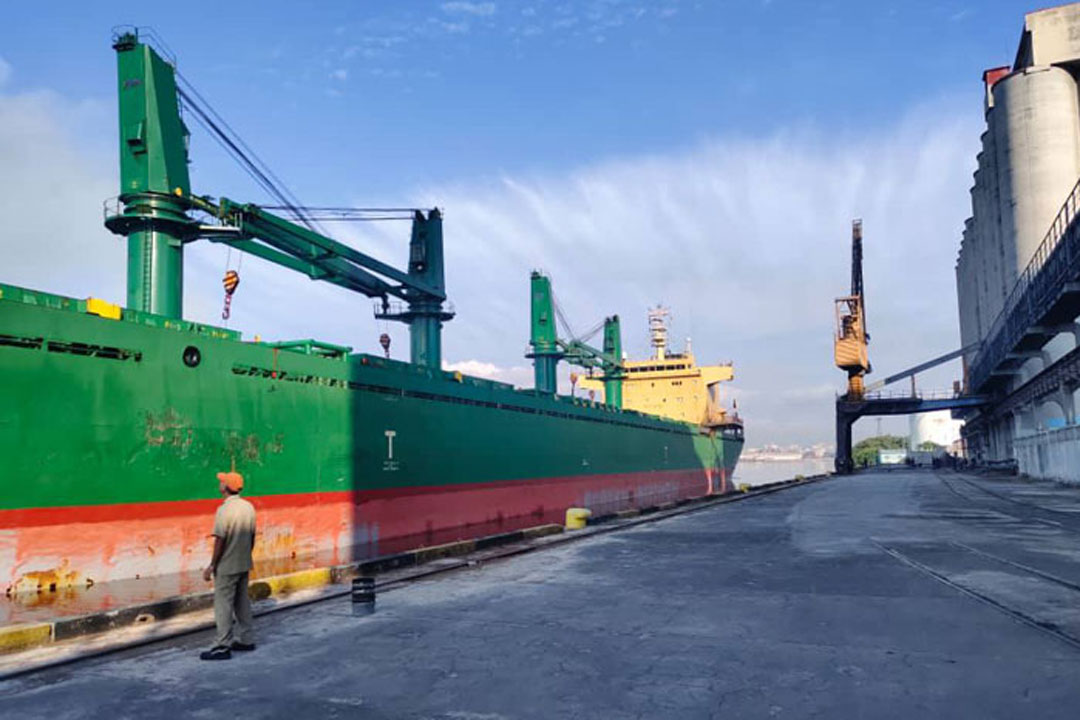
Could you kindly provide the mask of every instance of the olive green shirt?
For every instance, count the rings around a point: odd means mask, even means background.
[[[249,572],[252,567],[252,550],[255,532],[255,509],[251,503],[237,495],[229,495],[217,510],[212,534],[223,541],[224,549],[214,573],[222,575]]]

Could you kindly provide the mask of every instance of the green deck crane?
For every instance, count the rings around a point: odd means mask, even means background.
[[[622,408],[622,381],[625,375],[622,356],[620,320],[617,315],[605,318],[603,325],[603,350],[596,349],[579,339],[562,340],[558,336],[554,295],[552,291],[550,278],[539,271],[533,271],[531,278],[531,351],[525,356],[534,360],[535,389],[540,393],[553,394],[557,391],[557,366],[560,359],[591,370],[597,368],[601,370],[604,380],[605,403],[617,408]]]
[[[413,211],[408,269],[401,271],[304,226],[278,216],[257,205],[192,194],[188,172],[188,130],[180,116],[180,98],[189,106],[196,102],[178,88],[176,70],[154,47],[142,41],[134,28],[113,38],[118,61],[122,209],[107,213],[106,228],[128,238],[127,307],[172,318],[182,318],[183,245],[201,238],[223,243],[292,270],[380,300],[375,317],[407,323],[410,330],[410,356],[413,363],[435,369],[441,368],[441,326],[454,315],[445,306],[442,219],[439,210]],[[210,224],[190,215],[193,210],[210,217]],[[240,153],[233,140],[222,134],[224,142]],[[208,117],[197,105],[194,109],[204,118]]]

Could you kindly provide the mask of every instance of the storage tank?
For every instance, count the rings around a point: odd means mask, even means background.
[[[911,450],[917,450],[922,443],[931,442],[941,447],[948,449],[960,439],[960,429],[963,425],[963,421],[953,419],[949,410],[913,414],[909,416],[909,441]]]
[[[974,184],[971,190],[973,215],[970,233],[976,261],[973,271],[973,290],[978,298],[979,316],[980,320],[979,339],[985,336],[996,314],[996,310],[999,302],[992,279],[1000,272],[995,263],[996,257],[990,241],[993,229],[987,221],[988,215],[989,194],[987,190],[987,174],[984,164],[985,153],[979,153],[978,158],[978,168],[974,175]]]
[[[1076,83],[1068,72],[1058,67],[1034,66],[1009,74],[994,85],[993,131],[997,149],[1001,226],[1003,232],[1006,284],[1011,288],[1018,274],[1022,273],[1044,237],[1053,219],[1080,176],[1080,110],[1078,106]]]
[[[956,265],[956,284],[960,330],[961,344],[963,348],[979,339],[977,326],[974,322],[976,297],[971,291],[971,266],[969,256],[969,244],[968,233],[965,228]],[[970,364],[971,358],[966,358]],[[966,225],[971,223],[969,219]]]
[[[1003,306],[1006,298],[1011,291],[1013,282],[1011,274],[1006,272],[1004,257],[1004,234],[1001,227],[1000,194],[998,166],[998,147],[994,133],[988,130],[982,134],[983,151],[981,160],[982,176],[985,186],[983,213],[980,223],[987,253],[991,258],[988,263],[990,274],[987,279],[987,291],[989,323],[993,323]],[[996,114],[994,109],[990,108],[989,113]]]

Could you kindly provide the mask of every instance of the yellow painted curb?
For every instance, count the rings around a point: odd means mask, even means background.
[[[522,530],[523,538],[530,539],[530,538],[543,537],[556,534],[561,534],[564,530],[564,526],[557,524],[549,524],[526,528]]]
[[[4,627],[0,627],[0,653],[14,652],[28,648],[50,643],[52,639],[53,626],[49,623],[41,623],[39,624],[26,624]]]
[[[252,582],[249,588],[249,595],[256,600],[287,593],[302,589],[323,586],[332,583],[332,570],[328,567],[324,567],[264,578]]]
[[[476,545],[475,540],[462,540],[440,545],[423,548],[413,551],[411,551],[416,559],[417,564],[425,563],[437,559],[462,555],[475,551]]]

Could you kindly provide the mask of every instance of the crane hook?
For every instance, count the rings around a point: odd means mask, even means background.
[[[235,270],[228,270],[225,274],[223,280],[223,285],[225,293],[224,306],[222,316],[222,320],[228,320],[230,316],[230,309],[232,297],[238,287],[240,280],[239,273]]]

